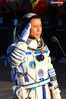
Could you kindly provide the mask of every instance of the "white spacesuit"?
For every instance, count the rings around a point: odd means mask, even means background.
[[[29,23],[27,30],[25,30],[23,35],[22,36],[21,34],[20,41],[18,40],[8,47],[7,53],[8,55],[8,60],[11,66],[11,76],[13,83],[13,95],[14,99],[51,99],[50,89],[49,87],[53,85],[56,93],[57,94],[57,98],[55,99],[61,99],[60,95],[60,91],[58,87],[57,79],[56,78],[56,74],[52,64],[51,65],[51,60],[50,55],[49,57],[50,51],[49,52],[48,48],[44,43],[42,38],[37,40],[35,39],[28,38],[29,34],[30,28],[31,27]],[[23,41],[26,40],[26,43]]]

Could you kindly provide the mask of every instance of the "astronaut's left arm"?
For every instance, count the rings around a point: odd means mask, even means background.
[[[54,96],[53,99],[61,99],[59,86],[57,80],[56,73],[54,68],[51,62],[51,59],[49,55],[48,58],[48,75],[50,79],[50,81],[49,86]],[[50,51],[49,52],[50,54]]]

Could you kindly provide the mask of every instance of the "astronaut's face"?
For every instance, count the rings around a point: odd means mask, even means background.
[[[40,18],[34,18],[30,21],[31,25],[30,34],[31,37],[35,37],[35,39],[39,39],[41,35],[42,31],[42,23]]]

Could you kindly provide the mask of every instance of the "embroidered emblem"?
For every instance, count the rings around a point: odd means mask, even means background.
[[[33,61],[30,61],[29,66],[30,68],[35,69],[36,67],[36,63],[33,59]]]
[[[42,69],[41,68],[38,72],[38,74],[41,78],[44,74],[44,73]]]

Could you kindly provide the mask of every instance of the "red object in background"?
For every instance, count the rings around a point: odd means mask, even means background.
[[[18,11],[20,6],[18,5],[20,4],[16,4],[15,8],[16,6],[16,11]]]
[[[35,6],[33,10],[34,13],[39,14],[45,13],[48,9],[48,4],[44,1],[46,0],[39,0],[38,4],[36,5]]]
[[[66,2],[66,0],[56,0],[59,2]]]
[[[2,9],[2,5],[6,2],[4,0],[0,0],[0,6],[1,4],[0,9],[0,14],[2,14],[3,10]]]
[[[56,20],[56,22],[61,15],[62,15],[62,10],[61,12],[60,8],[57,8],[57,11]]]
[[[0,0],[0,4],[4,4],[5,2],[5,0]]]
[[[0,15],[3,11],[1,5],[0,7]]]
[[[57,2],[64,2],[62,3],[58,3],[61,5],[63,5],[63,3],[66,2],[66,0],[57,0]]]
[[[22,5],[21,4],[21,8],[22,8],[29,12],[33,12],[32,7],[31,5],[26,6]]]

